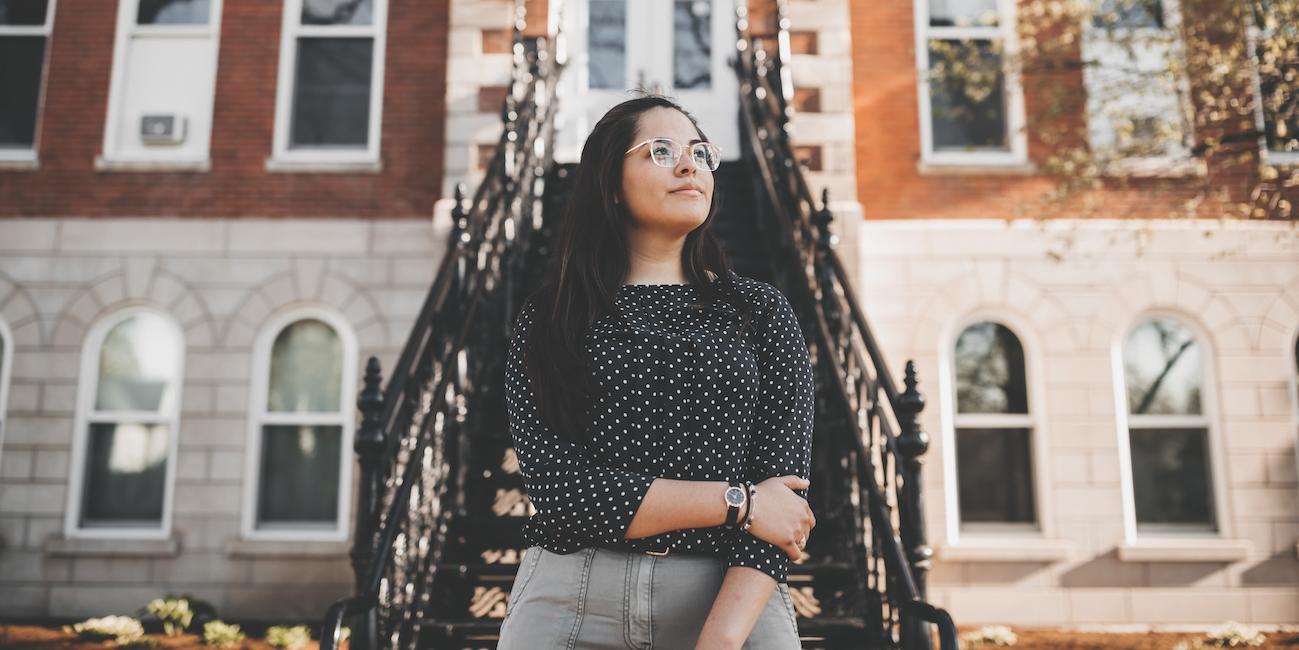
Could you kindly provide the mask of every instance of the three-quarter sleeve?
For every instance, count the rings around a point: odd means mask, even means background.
[[[744,477],[755,483],[777,476],[794,474],[809,480],[814,409],[812,369],[808,347],[794,311],[787,298],[776,288],[770,287],[770,304],[765,324],[755,329],[758,364],[760,368],[760,389],[753,434],[749,442]],[[787,583],[789,556],[778,546],[754,536],[748,531],[734,530],[727,566],[750,566],[771,575],[778,583]],[[754,517],[761,518],[763,513],[761,499],[757,499]],[[807,490],[795,490],[805,499]]]
[[[506,367],[505,385],[508,425],[526,490],[545,526],[555,540],[555,552],[572,552],[585,545],[621,542],[654,477],[634,472],[604,467],[593,462],[583,446],[558,435],[545,424],[537,411],[532,384],[523,367],[524,344],[537,310],[531,299],[523,304],[514,325]]]

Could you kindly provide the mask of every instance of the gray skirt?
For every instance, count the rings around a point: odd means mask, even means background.
[[[561,649],[566,650],[692,650],[724,579],[726,560],[714,556],[679,554],[660,556],[590,546],[570,554],[557,554],[534,544],[524,552],[508,598],[497,647],[501,650]],[[786,583],[780,583],[772,593],[743,647],[747,650],[796,650],[800,648],[796,617]]]

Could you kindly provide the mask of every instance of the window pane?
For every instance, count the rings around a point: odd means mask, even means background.
[[[972,325],[962,332],[956,343],[955,358],[957,389],[957,413],[1028,413],[1024,356],[1022,345],[1014,334],[1002,324],[986,321]]]
[[[343,357],[341,340],[330,326],[317,319],[305,319],[293,323],[279,333],[273,345],[270,366],[268,410],[274,412],[338,412],[340,408],[341,380]]]
[[[956,432],[957,448],[957,468],[961,522],[1033,523],[1036,519],[1035,514],[1029,436],[1029,430],[1021,428],[958,428]]]
[[[1202,363],[1200,347],[1189,330],[1173,319],[1158,317],[1147,320],[1130,331],[1124,343],[1123,352],[1125,376],[1129,412],[1133,414],[1192,415],[1201,413],[1201,391]]]
[[[674,86],[677,89],[706,89],[711,87],[711,0],[676,0],[674,4],[673,20]]]
[[[158,412],[171,404],[181,345],[176,333],[163,317],[150,313],[142,313],[130,317],[115,325],[106,336],[99,355],[99,370],[95,409],[101,411],[141,411]]]
[[[9,25],[40,26],[45,24],[47,15],[48,0],[0,0],[0,25]]]
[[[1213,507],[1206,444],[1206,431],[1201,428],[1180,429],[1170,428],[1132,428],[1130,434],[1132,472],[1138,524],[1190,524],[1213,525]]]
[[[208,24],[210,16],[210,0],[140,0],[137,15],[137,23],[142,25],[151,24],[192,24],[203,25]]]
[[[1101,28],[1149,28],[1162,29],[1164,25],[1164,20],[1161,0],[1104,0],[1093,16],[1093,26]]]
[[[626,82],[625,75],[625,25],[626,11],[625,0],[590,0],[588,4],[589,19],[587,36],[588,38],[589,88],[624,90]]]
[[[34,138],[46,37],[36,36],[0,36],[0,61],[4,62],[0,67],[0,147],[13,147],[30,148],[34,143]]]
[[[372,38],[300,38],[294,92],[290,146],[332,146],[343,145],[366,146],[368,139],[371,92],[371,67],[373,42]]]
[[[89,433],[85,481],[82,499],[81,526],[86,527],[97,525],[155,527],[161,522],[169,437],[169,427],[159,424],[91,423]]]
[[[931,40],[929,44],[931,112],[934,150],[1008,150],[1006,115],[1004,103],[1004,86],[999,45],[987,40]]]
[[[954,26],[997,25],[999,21],[997,10],[997,0],[929,0],[930,26]]]
[[[1279,7],[1272,7],[1266,23],[1270,29],[1260,32],[1255,54],[1258,66],[1260,102],[1262,106],[1267,151],[1299,153],[1299,88],[1294,81],[1299,75],[1299,54],[1294,45],[1299,40],[1299,12],[1292,9],[1290,15],[1282,16]]]
[[[297,522],[334,523],[337,516],[341,443],[341,426],[268,425],[263,428],[259,482],[258,523]]]
[[[373,0],[303,0],[301,16],[301,23],[305,25],[370,25],[373,21]]]

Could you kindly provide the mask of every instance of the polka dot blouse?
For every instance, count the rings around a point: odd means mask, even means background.
[[[747,532],[722,526],[676,530],[645,538],[625,539],[627,530],[654,477],[688,480],[761,480],[790,473],[809,479],[813,416],[812,375],[808,347],[787,297],[772,285],[731,272],[738,289],[755,307],[751,332],[742,338],[730,304],[723,303],[702,311],[690,305],[698,292],[691,284],[633,284],[621,286],[614,299],[622,314],[605,315],[591,325],[585,344],[601,389],[593,399],[587,445],[574,444],[556,435],[539,419],[529,379],[523,371],[521,351],[537,309],[530,300],[524,303],[514,324],[506,371],[508,422],[525,488],[537,511],[522,528],[525,542],[567,555],[590,545],[639,552],[667,543],[676,552],[708,554],[727,559],[729,566],[751,566],[787,583],[789,558],[782,549]]]

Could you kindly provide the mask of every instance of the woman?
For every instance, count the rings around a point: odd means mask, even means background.
[[[524,303],[514,324],[506,372],[507,415],[520,470],[536,512],[523,527],[526,548],[508,598],[498,648],[794,649],[801,647],[787,581],[789,561],[799,559],[815,520],[807,501],[813,409],[811,364],[801,330],[788,299],[772,285],[733,273],[709,227],[718,207],[712,180],[720,155],[684,108],[661,96],[647,95],[613,106],[594,127],[583,148],[551,271]]]

